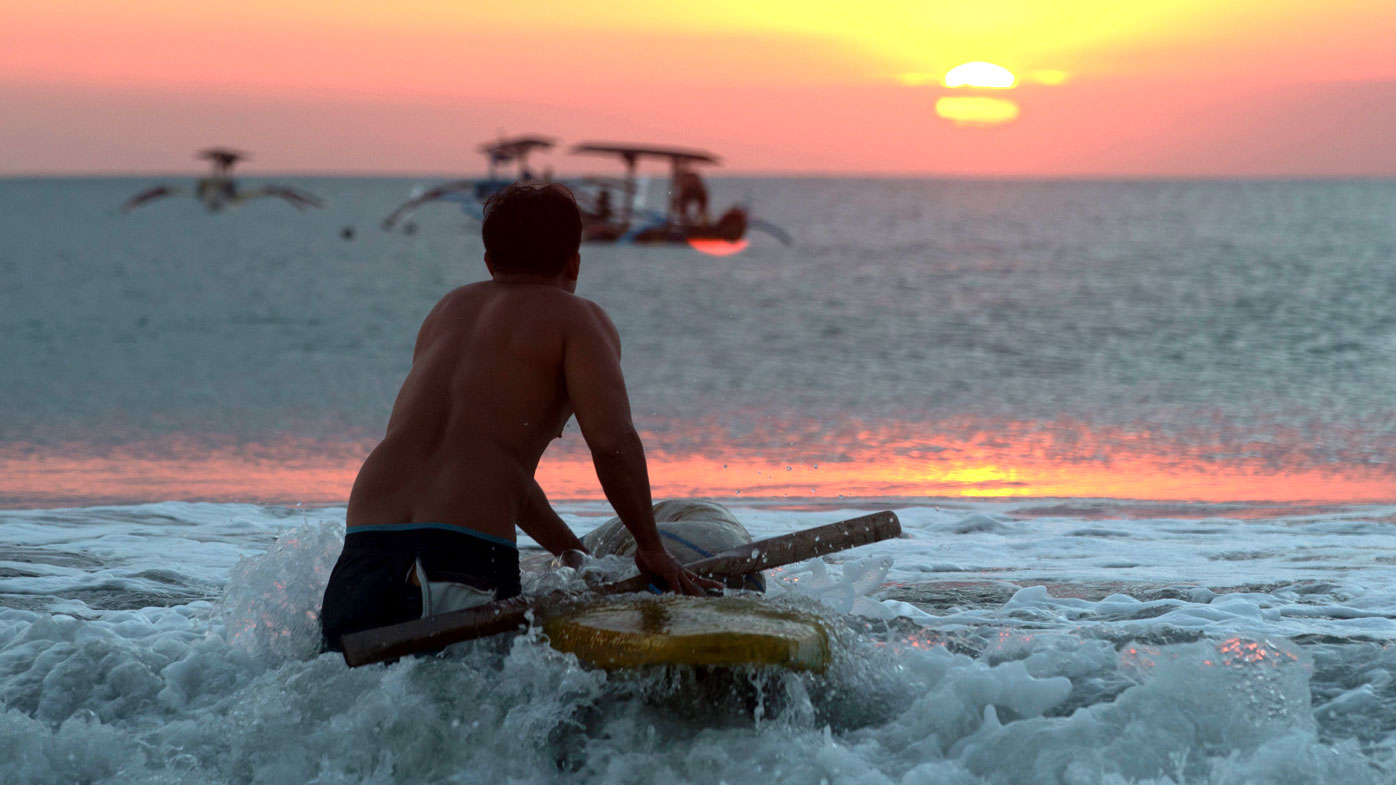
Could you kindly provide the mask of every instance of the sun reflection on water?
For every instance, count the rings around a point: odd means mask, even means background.
[[[969,497],[980,498],[1032,497],[1145,499],[1170,501],[1379,502],[1396,500],[1396,472],[1386,463],[1339,463],[1311,455],[1295,445],[1221,445],[1172,441],[1155,434],[1054,423],[828,425],[792,422],[745,433],[725,431],[709,422],[675,421],[644,433],[653,494],[658,497],[767,498]],[[292,440],[279,444],[201,446],[186,436],[113,448],[77,444],[0,446],[0,503],[8,506],[172,500],[343,503],[370,443],[332,444]],[[572,431],[542,459],[536,476],[553,499],[604,499],[584,443]]]
[[[1019,115],[1019,108],[1016,102],[1001,98],[982,96],[943,96],[936,101],[935,110],[938,116],[961,126],[988,126],[1004,124],[1016,120]]]

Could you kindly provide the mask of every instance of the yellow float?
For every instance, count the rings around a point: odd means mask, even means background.
[[[828,665],[831,654],[828,632],[817,617],[748,597],[692,597],[667,595],[648,597],[614,597],[577,607],[542,620],[542,628],[553,648],[576,655],[583,662],[605,669],[632,668],[657,665],[728,667],[752,665],[819,671]]]

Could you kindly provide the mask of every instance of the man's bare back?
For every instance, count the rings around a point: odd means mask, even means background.
[[[587,386],[610,385],[621,391],[618,336],[602,308],[559,287],[527,276],[504,276],[496,280],[460,287],[444,297],[424,321],[415,346],[412,367],[396,399],[385,438],[365,462],[349,499],[349,526],[420,522],[453,523],[512,542],[521,506],[539,460],[550,441],[559,436],[572,410],[569,389],[588,396]],[[599,438],[616,439],[629,419],[628,401],[592,391],[582,405]],[[575,377],[569,385],[567,363],[570,354]],[[575,373],[584,365],[588,374]]]
[[[487,205],[483,233],[491,280],[454,289],[435,306],[418,333],[411,368],[394,404],[384,440],[369,454],[354,484],[348,505],[346,542],[326,589],[320,620],[329,648],[345,633],[507,598],[521,591],[515,530],[519,526],[541,545],[575,565],[586,549],[551,507],[533,475],[546,448],[574,414],[607,498],[636,541],[636,567],[674,590],[694,595],[721,585],[688,573],[665,551],[655,525],[643,447],[633,424],[620,363],[620,340],[614,325],[598,305],[575,295],[582,224],[574,197],[561,186],[513,186]]]

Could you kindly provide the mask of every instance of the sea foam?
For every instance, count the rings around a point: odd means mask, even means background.
[[[582,782],[671,782],[1028,783],[1374,783],[1390,781],[1394,740],[1391,577],[1377,570],[1317,571],[1323,582],[1292,574],[1284,585],[1184,580],[1208,568],[1215,529],[1263,552],[1284,553],[1284,542],[1352,549],[1351,561],[1380,564],[1384,534],[1352,539],[1347,527],[1212,518],[1201,535],[1183,521],[1121,518],[1102,523],[1023,515],[1017,502],[902,507],[905,538],[772,572],[772,598],[822,615],[832,630],[835,660],[823,674],[740,668],[719,678],[680,668],[631,673],[595,671],[548,647],[537,632],[454,647],[447,655],[349,670],[336,654],[318,654],[317,599],[343,538],[343,509],[291,511],[215,506],[48,511],[44,542],[20,543],[51,555],[34,577],[8,576],[5,595],[44,602],[0,609],[0,780],[29,783]],[[210,599],[188,599],[187,585],[155,594],[134,585],[125,589],[164,603],[124,609],[118,596],[88,593],[94,573],[143,570],[183,548],[188,559],[168,569],[193,584],[219,587]],[[756,506],[737,511],[758,538],[851,516],[856,510],[789,511]],[[1088,563],[1117,549],[1123,538],[1159,565],[1151,575],[1103,583]],[[143,541],[121,543],[96,563],[72,558],[135,519]],[[927,572],[923,567],[954,561],[1004,568],[988,572]],[[584,504],[563,511],[579,532],[601,520]],[[536,586],[584,586],[584,576],[560,570]],[[1330,517],[1333,524],[1360,523],[1386,513],[1362,509]],[[43,581],[58,581],[57,595],[22,594]],[[605,579],[629,567],[620,559],[597,564]]]

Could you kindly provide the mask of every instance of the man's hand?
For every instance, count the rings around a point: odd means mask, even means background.
[[[705,596],[710,590],[721,591],[724,585],[717,581],[700,577],[687,570],[665,550],[661,546],[636,550],[635,562],[641,573],[657,579],[672,592],[695,596]]]
[[[554,561],[562,566],[571,568],[579,571],[585,566],[588,555],[584,550],[576,549],[569,549],[558,555]]]

